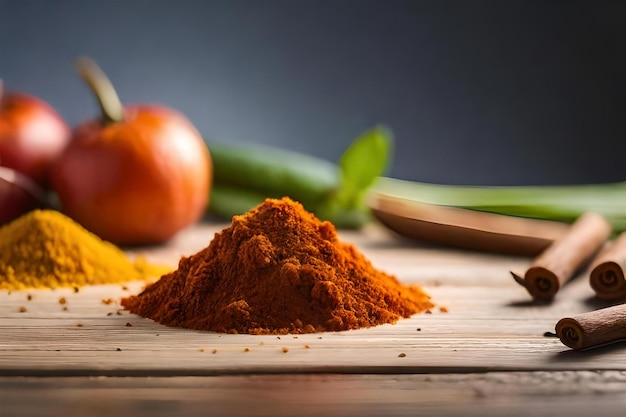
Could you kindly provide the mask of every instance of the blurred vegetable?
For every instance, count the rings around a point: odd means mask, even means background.
[[[123,107],[109,80],[91,60],[83,59],[77,62],[78,71],[95,93],[103,112],[101,120],[90,120],[76,127],[72,141],[55,166],[52,180],[64,212],[89,230],[103,238],[117,244],[147,244],[163,242],[201,217],[207,205],[212,173],[210,155],[202,138],[190,121],[181,114],[167,107],[139,105]]]
[[[211,193],[209,211],[214,214],[229,219],[234,215],[242,214],[248,211],[264,201],[265,198],[280,198],[279,193],[275,194],[270,194],[266,192],[262,192],[241,187],[236,187],[220,184],[216,180],[211,189]]]
[[[350,228],[360,227],[369,220],[369,210],[366,205],[367,192],[377,179],[387,168],[391,159],[393,135],[388,129],[379,126],[366,131],[356,139],[352,143],[341,156],[339,161],[340,175],[340,186],[331,198],[325,200],[317,210],[317,214],[322,218],[329,219],[339,225]]]
[[[393,138],[390,131],[382,127],[374,127],[357,138],[342,155],[338,165],[325,160],[292,151],[252,145],[232,145],[209,143],[215,168],[215,183],[212,189],[210,212],[226,218],[248,211],[268,197],[278,198],[287,196],[302,203],[306,209],[314,213],[319,219],[332,221],[338,228],[360,228],[371,218],[365,203],[366,192],[378,177],[383,174],[389,163]]]
[[[0,225],[7,223],[34,209],[48,206],[47,197],[43,190],[33,180],[13,169],[0,166]]]
[[[38,98],[24,93],[10,92],[3,93],[3,85],[0,79],[0,166],[11,168],[33,180],[42,187],[47,187],[50,167],[66,146],[70,137],[70,130],[59,114],[49,104]]]
[[[317,204],[331,193],[339,188],[340,178],[339,167],[331,162],[304,154],[281,149],[264,146],[248,145],[229,145],[217,143],[210,143],[209,148],[214,161],[214,180],[217,185],[241,188],[248,191],[253,190],[260,194],[260,203],[266,197],[281,197],[286,195],[306,205]]]
[[[537,186],[456,186],[407,181],[383,177],[379,179],[373,191],[384,194],[421,202],[515,216],[566,222],[571,223],[585,212],[592,211],[603,215],[612,225],[614,232],[626,231],[626,182],[599,184]]]

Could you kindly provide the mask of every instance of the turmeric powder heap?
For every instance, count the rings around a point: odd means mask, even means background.
[[[150,265],[145,259],[139,258],[134,261],[130,260],[120,248],[99,238],[60,212],[52,210],[35,210],[24,215],[0,228],[0,289],[18,290],[32,288],[78,287],[91,284],[109,284],[135,280],[142,280],[171,271],[171,267]]]
[[[354,329],[395,322],[399,319],[432,307],[429,296],[418,287],[404,286],[392,276],[377,270],[353,245],[340,242],[335,228],[330,222],[321,222],[299,204],[287,198],[281,200],[269,199],[244,215],[233,217],[231,226],[216,234],[208,246],[192,256],[181,258],[178,269],[162,277],[139,294],[122,300],[122,305],[132,312],[169,326],[229,333],[272,334],[305,333]]]

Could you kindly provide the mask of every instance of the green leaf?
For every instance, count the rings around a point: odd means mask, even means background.
[[[341,188],[338,197],[344,207],[357,206],[362,203],[365,193],[378,177],[382,176],[389,165],[393,140],[393,136],[390,130],[382,126],[378,126],[366,131],[353,142],[342,155],[339,162],[341,181]]]

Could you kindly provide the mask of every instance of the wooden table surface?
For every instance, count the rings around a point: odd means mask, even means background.
[[[626,344],[622,343],[584,352],[574,352],[549,335],[560,318],[606,306],[594,298],[584,273],[564,287],[552,304],[534,304],[525,290],[514,282],[508,271],[524,271],[531,259],[433,247],[406,240],[374,223],[360,232],[341,232],[341,239],[355,243],[376,267],[396,275],[402,282],[419,284],[432,296],[436,308],[394,324],[347,332],[279,336],[228,335],[166,327],[119,309],[119,298],[140,291],[144,283],[85,287],[76,293],[70,289],[0,292],[0,417],[23,415],[180,415],[325,416],[468,415],[473,416],[588,415],[601,412],[603,416],[623,415],[626,402]],[[180,255],[189,255],[208,245],[215,232],[228,225],[206,222],[184,231],[166,246],[143,251],[149,258],[176,266]]]

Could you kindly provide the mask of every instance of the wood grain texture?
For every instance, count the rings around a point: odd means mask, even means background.
[[[425,373],[601,369],[626,371],[626,351],[618,346],[594,352],[572,352],[555,338],[543,336],[545,332],[553,332],[556,322],[563,316],[577,314],[606,305],[592,298],[593,293],[586,279],[576,279],[565,286],[551,303],[529,302],[526,290],[511,281],[508,270],[527,267],[531,260],[523,257],[501,256],[421,245],[398,237],[375,225],[361,232],[342,233],[342,239],[356,244],[378,268],[394,274],[403,282],[423,285],[437,306],[428,314],[419,314],[394,324],[353,331],[289,336],[228,335],[166,327],[119,309],[119,298],[140,291],[144,283],[129,283],[126,290],[120,285],[84,287],[77,293],[70,289],[0,292],[0,375],[45,375],[176,376],[281,373]],[[185,231],[167,246],[141,251],[150,258],[175,265],[181,255],[189,255],[206,246],[223,224],[206,223]]]
[[[506,416],[510,417],[545,416],[585,417],[595,415],[606,417],[623,416],[623,406],[626,401],[626,372],[556,371],[552,372],[506,372],[474,374],[408,375],[250,375],[211,377],[131,378],[0,378],[0,414],[4,417],[62,415],[66,417],[98,416],[198,416],[244,416],[301,417],[428,416]]]

